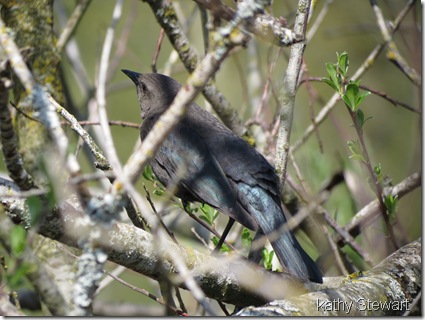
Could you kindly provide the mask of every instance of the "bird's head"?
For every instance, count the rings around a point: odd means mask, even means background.
[[[135,83],[139,102],[141,106],[141,115],[143,119],[147,117],[158,113],[161,114],[170,106],[180,87],[179,83],[170,77],[156,73],[149,73],[143,74],[128,70],[122,68],[122,72],[125,74]]]

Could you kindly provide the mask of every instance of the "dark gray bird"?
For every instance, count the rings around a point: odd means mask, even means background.
[[[184,117],[163,142],[150,164],[157,178],[166,186],[178,184],[176,195],[184,201],[205,203],[226,214],[246,227],[268,236],[283,225],[286,221],[281,205],[277,177],[273,168],[263,156],[209,113],[193,102],[188,108]],[[170,106],[181,86],[176,80],[164,75],[151,73],[143,74],[127,70],[121,70],[136,84],[138,100],[141,106],[142,125],[141,130],[141,140],[145,138],[157,120]],[[270,237],[271,244],[282,266],[293,276],[304,281],[308,279],[315,282],[322,283],[322,273],[303,249],[291,232],[281,232],[278,237]]]

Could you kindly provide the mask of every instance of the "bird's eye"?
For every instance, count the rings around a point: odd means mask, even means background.
[[[140,85],[140,87],[143,93],[147,93],[148,89],[145,83],[141,82]]]

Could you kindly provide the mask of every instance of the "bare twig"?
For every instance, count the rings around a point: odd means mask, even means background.
[[[110,129],[108,122],[108,118],[106,110],[105,87],[107,74],[109,63],[109,58],[112,47],[116,26],[121,16],[123,3],[123,0],[117,0],[113,11],[111,24],[107,31],[102,51],[100,62],[98,80],[98,84],[96,94],[96,98],[98,106],[99,120],[103,135],[103,147],[112,165],[118,176],[122,175],[122,167],[117,155]]]
[[[109,119],[108,123],[110,126],[115,125],[123,127],[128,127],[138,129],[140,129],[140,124],[138,123],[124,121],[110,120]],[[100,122],[98,121],[86,121],[82,120],[84,121],[78,121],[78,124],[86,126],[87,125],[100,125]],[[64,122],[61,124],[66,125],[73,125],[73,122]]]
[[[136,21],[138,12],[137,7],[138,3],[134,0],[129,4],[131,4],[130,9],[130,13],[126,20],[126,22],[116,42],[117,42],[115,46],[116,48],[115,54],[109,62],[107,74],[107,78],[106,82],[109,82],[118,69],[120,64],[128,49],[128,45],[127,45],[133,26]]]
[[[60,54],[77,27],[89,5],[91,1],[92,0],[81,0],[76,6],[73,12],[61,34],[57,42],[56,46],[59,54]]]
[[[291,46],[290,57],[284,79],[280,97],[280,103],[281,101],[279,116],[280,120],[280,124],[276,146],[275,164],[277,173],[278,173],[280,186],[282,188],[286,178],[286,174],[292,124],[295,101],[296,90],[298,86],[298,81],[305,47],[305,43],[298,43]],[[307,22],[311,1],[307,0],[300,0],[298,4],[298,9],[294,28],[294,32],[304,35],[307,27]]]
[[[377,19],[377,23],[384,39],[387,51],[387,58],[397,66],[415,85],[419,86],[421,85],[421,81],[420,77],[414,69],[410,67],[402,56],[392,38],[392,34],[388,29],[384,20],[383,14],[380,8],[377,4],[376,0],[370,0],[372,7]],[[407,5],[412,5],[416,0],[410,0]]]
[[[162,42],[164,35],[164,30],[165,29],[161,28],[159,36],[157,41],[157,45],[155,51],[151,66],[152,70],[153,73],[157,73],[157,67],[156,69],[157,60],[161,48]]]
[[[400,106],[410,111],[420,114],[422,113],[422,111],[409,105],[409,104],[405,103],[391,97],[385,92],[379,91],[368,86],[360,84],[358,88],[369,91],[374,94],[387,100],[395,106]],[[308,86],[309,81],[310,82],[322,82],[324,78],[318,77],[303,77],[300,81],[300,85],[304,84],[304,83]]]
[[[311,40],[318,29],[320,25],[324,19],[328,11],[330,6],[333,2],[335,0],[326,0],[326,1],[321,10],[314,23],[309,29],[306,36],[306,41],[307,43]]]

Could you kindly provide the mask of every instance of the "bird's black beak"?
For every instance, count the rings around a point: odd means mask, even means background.
[[[139,76],[142,75],[142,74],[132,71],[125,69],[121,69],[121,71],[125,74],[137,85],[138,83]]]

